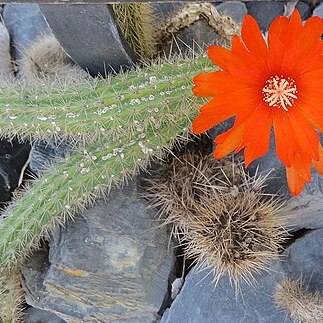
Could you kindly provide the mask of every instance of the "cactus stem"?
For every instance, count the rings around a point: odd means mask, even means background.
[[[127,177],[136,173],[141,169],[145,169],[151,157],[155,156],[160,157],[168,146],[177,141],[187,139],[188,127],[202,101],[191,94],[191,77],[204,65],[202,69],[209,68],[206,59],[191,58],[157,64],[161,72],[156,73],[156,64],[142,70],[135,70],[127,74],[126,80],[121,81],[123,77],[118,75],[107,82],[103,80],[97,82],[94,86],[82,85],[64,90],[68,98],[66,103],[62,104],[60,91],[40,88],[31,90],[26,88],[23,97],[17,98],[16,92],[8,93],[5,100],[10,96],[10,112],[4,111],[0,121],[0,127],[12,135],[24,133],[31,136],[36,128],[42,139],[46,138],[47,129],[51,130],[49,137],[65,135],[78,135],[81,130],[87,140],[73,153],[47,171],[16,201],[9,206],[0,220],[0,268],[10,268],[19,262],[30,251],[37,247],[41,237],[47,236],[54,228],[92,204],[98,198],[104,196],[112,185],[121,184]],[[19,101],[27,104],[18,116]],[[5,121],[11,114],[16,116],[8,126]],[[69,112],[76,115],[75,119],[66,117]],[[55,115],[55,126],[49,117]],[[42,115],[43,120],[36,121],[38,115]],[[53,93],[48,100],[48,92]]]

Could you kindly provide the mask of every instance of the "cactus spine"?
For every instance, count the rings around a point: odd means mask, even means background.
[[[191,94],[191,78],[200,71],[210,68],[208,60],[193,58],[155,64],[142,70],[137,70],[112,78],[108,81],[103,80],[77,86],[67,86],[63,88],[25,88],[22,95],[18,89],[1,88],[0,127],[4,136],[33,137],[44,139],[63,136],[82,137],[86,142],[75,153],[44,173],[21,197],[8,208],[0,221],[0,268],[9,269],[22,259],[25,254],[38,244],[39,239],[47,234],[59,223],[64,222],[66,217],[70,217],[92,202],[95,198],[104,196],[107,188],[116,183],[121,183],[127,174],[134,174],[137,169],[144,167],[151,156],[156,156],[180,134],[185,132],[201,101]]]

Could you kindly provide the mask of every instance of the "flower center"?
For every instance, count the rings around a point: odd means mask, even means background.
[[[266,81],[265,85],[262,90],[263,100],[268,103],[270,107],[282,108],[286,111],[288,111],[288,108],[292,107],[295,99],[297,99],[296,95],[298,92],[295,81],[291,77],[278,76],[276,75],[271,77]]]

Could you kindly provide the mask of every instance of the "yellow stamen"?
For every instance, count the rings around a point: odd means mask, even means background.
[[[276,75],[271,77],[266,81],[265,85],[262,90],[263,98],[264,101],[267,102],[270,107],[282,108],[286,111],[288,111],[288,108],[292,107],[297,96],[296,95],[298,92],[295,82],[292,78],[289,77],[279,76]]]

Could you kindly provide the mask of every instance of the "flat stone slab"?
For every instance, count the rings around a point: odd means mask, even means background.
[[[316,16],[323,17],[323,3],[319,4],[313,11],[313,16]]]
[[[0,22],[0,80],[9,76],[11,72],[11,65],[10,46],[10,39],[8,31],[4,24]]]
[[[288,206],[287,213],[290,217],[288,223],[289,226],[292,231],[295,231],[303,229],[316,229],[323,228],[323,178],[315,172],[312,176],[312,182],[306,185],[304,190],[299,196],[293,197],[288,201],[287,208]]]
[[[50,31],[46,22],[37,4],[6,4],[3,11],[3,17],[6,25],[8,29],[10,35],[15,59],[20,59],[22,49],[29,46],[29,44],[33,42],[38,38],[40,34],[49,33]]]
[[[24,316],[24,323],[65,323],[65,321],[64,321],[55,315],[51,313],[37,309],[30,307],[25,311]]]
[[[249,1],[251,2],[246,2],[247,10],[248,8],[248,13],[252,15],[257,21],[261,30],[264,31],[268,30],[268,28],[271,23],[275,17],[280,16],[284,14],[284,4],[283,2],[275,1]]]
[[[52,140],[48,142],[38,141],[33,143],[30,155],[29,167],[31,171],[39,175],[46,170],[56,161],[66,157],[71,152],[72,146],[66,141],[56,141]]]
[[[206,270],[196,274],[189,273],[185,281],[183,288],[171,306],[164,314],[160,323],[254,323],[293,322],[285,318],[286,314],[277,309],[272,296],[277,282],[280,282],[285,276],[283,269],[279,261],[272,263],[270,272],[255,276],[258,283],[254,286],[250,286],[245,283],[241,283],[241,291],[236,294],[235,289],[231,287],[227,276],[221,278],[216,287],[212,282],[212,278]]]
[[[243,18],[247,13],[247,8],[245,4],[240,1],[225,1],[218,5],[216,5],[216,8],[221,15],[226,15],[232,18],[236,23],[241,24],[242,24]]]
[[[170,233],[165,228],[157,230],[157,223],[154,218],[155,214],[153,210],[147,210],[144,201],[138,198],[138,190],[135,180],[122,190],[114,189],[111,193],[107,202],[102,201],[71,222],[64,228],[60,228],[55,234],[49,245],[49,253],[45,250],[38,251],[30,258],[22,268],[23,282],[26,293],[26,302],[34,307],[54,313],[67,322],[139,322],[144,323],[153,322],[157,317],[165,297],[168,293],[168,278],[173,269],[175,259],[169,240]]]
[[[0,202],[6,202],[10,200],[11,192],[21,185],[23,178],[24,172],[28,164],[30,153],[30,144],[13,140],[11,143],[4,139],[0,140]]]
[[[310,292],[319,291],[322,295],[323,291],[323,229],[315,230],[306,234],[302,237],[298,239],[284,251],[285,260],[283,264],[284,271],[288,274],[289,277],[295,280],[302,278],[303,284],[307,287]]]
[[[189,273],[185,280],[183,288],[169,309],[166,310],[161,320],[161,323],[255,323],[292,322],[288,317],[287,313],[277,308],[273,296],[277,284],[288,278],[295,280],[302,279],[302,284],[306,287],[308,291],[314,293],[316,292],[323,293],[323,229],[319,229],[306,234],[294,242],[284,251],[281,259],[272,263],[268,273],[264,272],[255,276],[257,283],[255,286],[250,286],[244,283],[241,284],[241,289],[238,293],[230,286],[228,278],[225,276],[220,279],[218,285],[214,286],[211,275],[207,276],[208,272],[206,270],[197,274]]]
[[[100,74],[104,76],[108,73],[120,71],[121,66],[126,67],[132,66],[137,57],[127,44],[121,33],[117,24],[112,10],[110,6],[105,4],[97,5],[88,4],[84,5],[41,5],[41,10],[54,34],[64,49],[77,64],[92,75]]]

